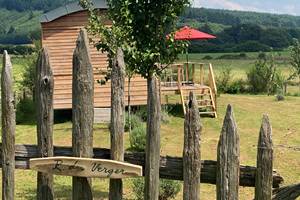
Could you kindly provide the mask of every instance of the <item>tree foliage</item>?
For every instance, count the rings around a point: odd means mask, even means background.
[[[300,80],[300,44],[299,40],[297,40],[295,39],[293,44],[290,48],[291,65],[293,69],[294,72],[293,73],[290,77],[289,79],[294,79],[292,78],[298,77]]]
[[[270,57],[263,57],[259,58],[255,64],[249,71],[247,74],[247,78],[250,88],[250,92],[257,94],[258,93],[264,93],[273,94],[283,89],[284,78],[278,70],[275,64],[273,55],[272,53]]]
[[[81,0],[81,5],[84,7],[89,9],[90,13],[89,27],[88,28],[90,33],[101,38],[101,40],[96,43],[96,47],[101,50],[108,52],[111,57],[115,52],[117,47],[121,47],[124,51],[127,68],[141,75],[146,78],[155,74],[160,74],[162,70],[161,63],[168,64],[174,61],[183,49],[185,42],[181,41],[176,41],[174,38],[174,33],[176,26],[176,21],[184,8],[190,2],[187,0],[166,0],[162,1],[156,0],[143,0],[139,1],[133,0],[123,0],[107,1],[109,9],[108,16],[112,23],[112,27],[106,27],[103,22],[104,20],[93,11],[91,2],[87,0]]]

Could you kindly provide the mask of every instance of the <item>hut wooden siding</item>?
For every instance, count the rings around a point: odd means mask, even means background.
[[[68,14],[52,21],[48,22],[41,22],[42,30],[42,46],[48,48],[54,76],[54,109],[72,109],[72,57],[76,44],[76,40],[78,36],[80,28],[83,28],[88,22],[88,15],[86,11],[79,11],[74,13]],[[94,69],[95,85],[94,105],[98,108],[110,107],[111,95],[110,82],[104,85],[97,84],[97,80],[102,78],[99,71],[106,71],[108,63],[107,60],[107,55],[98,51],[90,44],[92,64]],[[146,80],[140,77],[134,77],[131,82],[131,105],[147,105],[147,84]],[[104,15],[107,10],[103,9],[98,11]],[[108,20],[105,25],[111,25]],[[125,90],[127,95],[127,82],[127,80]]]

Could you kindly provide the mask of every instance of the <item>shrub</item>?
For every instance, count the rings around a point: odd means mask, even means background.
[[[30,123],[35,122],[36,118],[36,108],[35,104],[32,100],[32,99],[25,98],[25,99],[20,100],[17,105],[16,116],[16,122],[17,124],[24,123]]]
[[[141,120],[137,115],[131,114],[130,118],[131,124],[131,130],[141,125],[142,121]],[[126,132],[128,132],[130,127],[128,126],[130,126],[129,122],[129,118],[128,113],[126,113],[125,122],[125,126],[124,128]]]
[[[175,198],[178,193],[179,193],[181,189],[181,185],[179,181],[168,180],[164,179],[160,179],[159,199],[160,200],[166,200]],[[133,179],[132,184],[132,188],[135,195],[135,199],[140,200],[144,199],[144,179],[142,178],[138,178],[140,179]]]
[[[266,59],[267,57],[266,53],[264,52],[259,52],[258,57],[256,58],[261,59]]]
[[[293,72],[288,79],[289,80],[291,80],[297,77],[299,78],[299,82],[300,80],[300,44],[299,40],[295,39],[293,42],[293,44],[290,48],[291,68],[292,66]]]
[[[179,181],[175,181],[171,180],[161,179],[160,181],[160,185],[159,200],[166,200],[175,198],[178,193],[180,192],[181,188],[180,182]]]
[[[205,56],[201,59],[206,60],[212,60],[214,58],[212,56],[208,55]]]
[[[239,54],[225,54],[218,57],[217,59],[233,59],[231,60],[239,59],[243,59],[247,58],[247,54],[245,53],[241,53]]]
[[[286,79],[286,78],[280,71],[276,71],[276,74],[275,72],[273,83],[270,91],[271,91],[272,94],[277,93],[282,94],[284,90],[284,86]]]
[[[283,87],[284,78],[283,77],[277,70],[275,65],[274,62],[273,56],[272,55],[269,61],[268,58],[260,59],[255,63],[255,65],[251,68],[247,74],[247,78],[251,92],[256,94],[259,93],[265,93],[272,94],[276,93],[276,91]]]
[[[164,124],[168,124],[170,122],[170,118],[169,114],[166,110],[162,110],[161,115],[161,122]]]
[[[231,80],[232,69],[229,67],[222,67],[220,71],[218,77],[217,75],[216,79],[218,90],[219,92],[223,92],[227,91],[228,88]]]
[[[36,69],[37,59],[36,55],[27,57],[24,67],[23,78],[20,82],[23,88],[29,90],[32,96],[34,97],[35,93],[35,87]]]
[[[143,200],[144,198],[144,178],[134,178],[136,179],[132,179],[132,189],[135,196],[135,199],[138,200]]]
[[[132,151],[143,152],[145,151],[146,143],[146,129],[145,125],[142,125],[135,127],[131,132],[129,139],[130,141],[130,148]]]
[[[147,107],[145,106],[141,106],[136,112],[135,114],[139,117],[140,117],[141,120],[145,122],[147,121]]]
[[[239,80],[236,80],[229,84],[230,85],[226,88],[226,92],[225,90],[224,93],[235,94],[244,93],[248,92],[247,86],[247,82],[242,79],[237,79]]]

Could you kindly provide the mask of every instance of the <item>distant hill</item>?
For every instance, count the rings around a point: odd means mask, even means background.
[[[58,7],[64,4],[75,0],[0,0],[0,6],[1,8],[5,8],[9,10],[15,10],[20,12],[25,11],[35,10],[44,11],[48,11]]]
[[[224,10],[200,8],[188,8],[181,18],[178,26],[188,25],[206,32],[217,35],[218,39],[207,42],[193,42],[193,48],[189,51],[198,52],[206,52],[239,51],[249,51],[267,50],[271,47],[277,49],[288,47],[291,43],[293,38],[300,38],[300,16],[282,15],[262,13]],[[29,43],[34,39],[40,39],[40,31],[39,18],[41,14],[74,0],[0,0],[0,44],[24,44]]]
[[[225,52],[258,51],[270,51],[271,49],[278,50],[286,48],[292,44],[294,38],[300,39],[300,16],[284,15],[252,12],[236,11],[200,8],[191,8],[186,10],[185,14],[181,17],[180,24],[181,26],[187,24],[202,31],[216,35],[218,39],[202,42],[204,41],[193,41],[190,50],[192,52]]]
[[[263,27],[286,28],[296,28],[300,27],[300,16],[284,15],[264,13],[252,12],[239,11],[223,10],[218,9],[196,8],[189,8],[185,13],[182,18],[182,22],[194,22],[202,24],[207,22],[216,26],[222,27],[226,27],[241,24],[254,24],[259,25]]]
[[[31,43],[32,41],[40,38],[40,26],[39,21],[41,14],[48,11],[56,8],[66,3],[70,2],[75,0],[0,0],[0,44],[24,44]]]

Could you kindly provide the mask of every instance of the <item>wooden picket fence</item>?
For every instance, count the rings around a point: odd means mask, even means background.
[[[54,147],[53,142],[53,91],[54,81],[48,54],[46,49],[41,50],[38,61],[37,70],[36,92],[37,114],[37,131],[38,145],[15,145],[15,110],[13,89],[12,67],[8,53],[4,51],[1,83],[2,119],[2,143],[1,148],[2,182],[2,200],[14,200],[14,169],[29,169],[29,159],[34,158],[39,158],[57,156],[66,156],[108,159],[113,159],[143,166],[144,176],[150,180],[148,184],[154,183],[158,180],[152,180],[151,173],[147,173],[147,154],[141,153],[124,152],[123,142],[124,126],[124,97],[122,88],[124,88],[124,62],[122,52],[118,49],[118,55],[113,62],[112,77],[112,111],[111,150],[105,149],[93,148],[93,113],[94,109],[93,102],[93,88],[94,81],[88,46],[88,39],[85,31],[81,30],[74,53],[73,62],[73,118],[72,147]],[[279,188],[284,179],[273,169],[273,154],[272,131],[271,125],[267,116],[263,116],[257,147],[257,167],[245,166],[240,165],[240,152],[239,137],[232,106],[228,106],[218,146],[217,161],[201,161],[201,150],[200,146],[202,125],[195,96],[191,93],[189,97],[189,102],[186,108],[186,113],[184,125],[184,142],[183,157],[160,157],[158,148],[155,156],[160,158],[159,171],[155,172],[161,178],[176,180],[183,180],[184,200],[200,200],[200,183],[216,184],[216,195],[218,200],[232,200],[239,199],[239,186],[255,187],[255,200],[277,199],[286,200],[296,199],[300,194],[300,184]],[[37,200],[54,200],[53,179],[52,174],[38,172],[37,185]],[[73,177],[73,186],[72,199],[93,199],[91,178]],[[115,200],[122,199],[122,179],[110,180],[110,188],[109,199]],[[157,200],[152,196],[145,194],[145,199]]]

